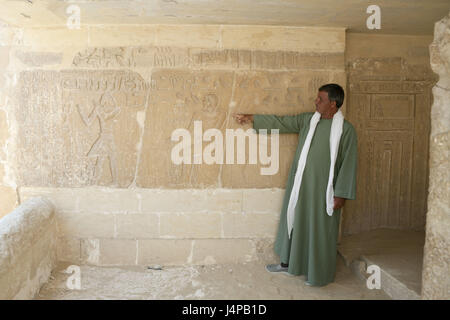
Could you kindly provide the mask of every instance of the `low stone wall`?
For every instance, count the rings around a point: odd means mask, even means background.
[[[277,230],[284,189],[188,189],[178,190],[148,189],[78,188],[24,188],[19,188],[20,199],[43,196],[53,202],[56,208],[58,232],[57,260],[78,264],[85,264],[106,266],[119,265],[173,265],[192,264],[196,265],[253,261],[260,258],[271,260],[276,259],[273,252],[273,245]]]
[[[54,205],[43,197],[29,199],[12,212],[0,220],[0,299],[31,299],[38,293],[40,288],[48,279],[52,270],[55,266],[56,262],[56,248],[57,236],[56,221],[54,213]]]

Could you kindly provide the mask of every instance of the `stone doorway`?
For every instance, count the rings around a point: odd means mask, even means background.
[[[418,75],[411,72],[412,68],[401,58],[389,58],[385,59],[360,59],[354,62],[348,70],[349,101],[347,105],[347,118],[353,123],[358,134],[358,188],[359,194],[356,200],[348,203],[343,228],[343,234],[353,234],[381,228],[424,230],[425,223],[428,182],[428,163],[430,126],[431,90],[433,83],[433,75],[428,73]]]
[[[429,144],[431,120],[432,85],[437,81],[430,69],[419,68],[409,65],[401,56],[387,58],[361,58],[347,64],[348,88],[347,117],[357,130],[359,159],[358,163],[357,200],[349,202],[345,209],[341,228],[342,232],[339,251],[351,268],[365,280],[370,275],[365,271],[370,264],[380,266],[382,287],[393,299],[419,299],[421,292],[421,279],[427,205]]]

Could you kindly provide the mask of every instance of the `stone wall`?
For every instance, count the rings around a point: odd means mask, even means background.
[[[430,180],[426,229],[426,240],[424,250],[424,261],[422,277],[422,299],[450,299],[450,244],[450,211],[449,207],[450,191],[450,170],[449,166],[450,132],[450,14],[443,19],[435,24],[434,40],[430,46],[430,60],[433,71],[439,75],[439,81],[433,88],[434,100],[431,111],[431,117],[432,121],[430,141]]]
[[[296,143],[296,137],[292,135],[281,137],[279,153],[286,154],[281,160],[279,173],[272,176],[259,176],[259,165],[174,165],[170,159],[171,149],[176,144],[169,139],[174,129],[185,128],[193,132],[193,122],[201,119],[204,131],[215,127],[225,134],[225,129],[238,127],[231,118],[232,112],[252,112],[289,114],[314,110],[313,100],[318,87],[325,82],[336,81],[345,86],[345,75],[343,62],[344,30],[316,30],[296,28],[212,26],[157,26],[136,28],[90,28],[87,34],[89,41],[87,48],[73,48],[64,40],[64,51],[43,52],[43,44],[52,30],[25,32],[24,45],[11,51],[10,71],[16,82],[11,92],[11,105],[9,115],[17,126],[14,142],[14,168],[17,186],[76,187],[100,185],[124,188],[132,187],[155,188],[256,187],[284,187],[291,159]],[[73,31],[57,30],[51,42],[66,36],[71,37]],[[83,34],[80,30],[73,43],[79,44]],[[316,38],[323,35],[328,45],[317,42]],[[39,43],[30,43],[31,50],[25,43],[39,38]]]
[[[436,80],[430,69],[427,47],[432,37],[347,34],[344,29],[259,26],[207,25],[124,25],[120,26],[84,26],[78,30],[59,28],[17,28],[2,26],[0,37],[1,72],[0,93],[0,179],[2,210],[0,216],[11,210],[19,201],[34,196],[45,195],[55,202],[59,229],[58,258],[68,261],[103,265],[149,263],[201,263],[219,261],[256,259],[261,253],[271,254],[286,178],[297,142],[296,135],[281,135],[279,172],[274,175],[260,175],[261,164],[220,164],[191,164],[175,165],[170,158],[172,146],[171,133],[180,127],[194,132],[194,121],[201,120],[203,132],[214,127],[221,132],[239,127],[230,116],[234,112],[290,114],[314,110],[313,100],[320,85],[327,82],[336,82],[348,89],[343,111],[358,131],[360,163],[356,201],[349,201],[345,207],[343,231],[350,234],[381,227],[424,229],[428,180],[428,139],[430,128],[431,87]],[[170,246],[178,250],[161,250]],[[230,248],[241,248],[238,254]]]
[[[16,193],[16,188],[15,179],[11,169],[11,165],[8,161],[8,153],[7,149],[8,141],[11,137],[10,132],[11,131],[9,117],[8,118],[7,106],[9,98],[7,92],[9,86],[10,80],[6,73],[10,61],[9,56],[13,38],[13,31],[6,26],[0,23],[0,108],[0,218],[12,211],[18,205],[18,199]]]
[[[57,238],[56,221],[54,211],[54,206],[48,200],[41,198],[34,198],[25,202],[4,218],[0,220],[0,299],[32,299],[39,290],[42,285],[47,282],[52,271],[56,264],[56,246]]]
[[[316,28],[216,25],[126,25],[120,26],[85,26],[78,30],[59,28],[5,28],[3,46],[9,59],[3,70],[6,79],[2,92],[4,99],[1,108],[8,120],[8,131],[4,161],[8,165],[9,183],[17,188],[21,200],[38,195],[46,195],[56,203],[59,237],[58,255],[60,260],[103,265],[165,263],[208,263],[255,259],[262,252],[271,252],[286,178],[297,143],[296,135],[280,136],[280,161],[278,174],[261,176],[260,169],[268,165],[250,164],[247,157],[245,164],[174,164],[171,160],[172,141],[171,132],[182,127],[193,133],[195,120],[201,120],[203,132],[214,127],[225,135],[225,130],[239,127],[231,117],[232,113],[294,114],[314,110],[313,101],[319,86],[328,82],[337,82],[345,88],[346,78],[344,62],[345,32],[344,28]]]
[[[58,231],[58,260],[79,264],[104,265],[151,265],[208,264],[234,262],[246,262],[273,256],[273,242],[278,222],[284,190],[278,189],[176,189],[122,189],[91,187],[85,188],[37,188],[21,187],[20,192],[22,199],[44,196],[52,201],[58,209],[57,217]]]

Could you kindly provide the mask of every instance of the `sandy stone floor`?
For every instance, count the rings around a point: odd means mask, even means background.
[[[61,264],[53,271],[51,279],[43,286],[36,299],[54,299],[58,300],[69,299],[131,299],[135,300],[158,299],[199,299],[203,300],[214,299],[234,299],[241,300],[256,299],[282,300],[299,299],[390,299],[382,290],[368,290],[364,282],[360,280],[344,265],[343,261],[339,256],[335,282],[323,287],[309,287],[304,284],[304,277],[268,273],[264,267],[267,261],[261,261],[248,263],[220,265],[162,267],[162,270],[151,270],[143,266],[129,267],[107,267],[81,266],[81,290],[69,290],[65,284],[70,274],[63,272],[69,264]]]

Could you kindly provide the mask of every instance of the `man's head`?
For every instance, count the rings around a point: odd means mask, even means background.
[[[101,96],[100,101],[100,105],[103,109],[104,110],[108,112],[112,110],[113,110],[116,105],[115,99],[113,97],[109,92],[106,92]]]
[[[333,115],[342,106],[344,99],[344,91],[340,85],[336,84],[327,84],[320,87],[318,91],[318,95],[315,101],[316,110],[323,115],[329,114]]]

